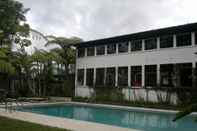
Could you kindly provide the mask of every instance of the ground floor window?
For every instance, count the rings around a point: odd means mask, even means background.
[[[161,65],[160,66],[160,82],[161,86],[169,87],[173,87],[174,85],[174,65],[172,64],[163,64]]]
[[[105,76],[104,78],[105,74],[105,69],[103,68],[97,68],[96,71],[96,86],[104,86],[104,80]]]
[[[86,74],[86,85],[91,86],[93,86],[94,73],[94,69],[87,69]]]
[[[182,63],[180,64],[176,64],[176,73],[177,87],[191,87],[192,85],[192,63]]]
[[[84,83],[84,69],[78,69],[77,72],[77,81],[78,85],[83,85]]]
[[[156,87],[157,83],[157,65],[145,65],[145,86],[147,86]]]
[[[106,86],[115,86],[115,68],[111,67],[113,68],[106,68]]]
[[[128,86],[128,67],[119,67],[118,70],[118,85],[121,86]]]
[[[131,86],[141,86],[142,84],[142,66],[131,66]]]

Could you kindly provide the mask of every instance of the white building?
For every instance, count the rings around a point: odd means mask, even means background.
[[[148,31],[126,35],[103,39],[84,42],[77,45],[76,73],[75,92],[75,96],[90,97],[94,91],[94,88],[98,88],[102,86],[109,87],[118,87],[122,89],[122,92],[127,100],[137,100],[142,99],[148,101],[157,102],[159,98],[154,88],[179,87],[185,87],[189,88],[196,87],[195,78],[191,76],[195,75],[193,68],[196,68],[197,56],[196,54],[197,50],[197,23],[193,23],[184,25]],[[172,103],[176,103],[177,98],[175,94],[170,98]],[[161,91],[161,97],[167,97],[165,91]]]

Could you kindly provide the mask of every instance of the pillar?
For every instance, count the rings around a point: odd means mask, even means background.
[[[176,39],[176,35],[174,33],[173,38],[173,48],[175,48],[177,43]]]
[[[157,86],[160,86],[160,64],[157,64]]]
[[[146,66],[142,65],[142,87],[145,87],[145,67]]]
[[[118,85],[118,67],[115,67],[115,87],[119,86]]]

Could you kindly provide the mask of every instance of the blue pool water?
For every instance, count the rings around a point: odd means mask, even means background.
[[[69,118],[79,120],[94,122],[111,125],[129,128],[137,129],[147,131],[197,131],[197,123],[194,122],[194,118],[190,116],[191,117],[186,117],[176,122],[171,122],[174,117],[174,114],[159,113],[141,112],[129,110],[114,109],[102,107],[83,106],[79,105],[71,105],[63,104],[63,105],[41,106],[30,107],[26,107],[18,110],[24,111],[31,112],[48,115]]]

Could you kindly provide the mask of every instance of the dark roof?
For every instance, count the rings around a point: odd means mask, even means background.
[[[86,41],[79,43],[74,46],[78,47],[85,47],[99,45],[110,44],[119,43],[117,42],[122,42],[130,40],[145,39],[153,37],[158,37],[158,36],[174,34],[183,33],[188,32],[197,31],[197,23],[191,23],[189,24],[188,24],[176,26],[164,28],[153,30],[152,30],[141,32],[130,34],[118,36],[113,37],[109,38],[100,39],[96,40]]]

